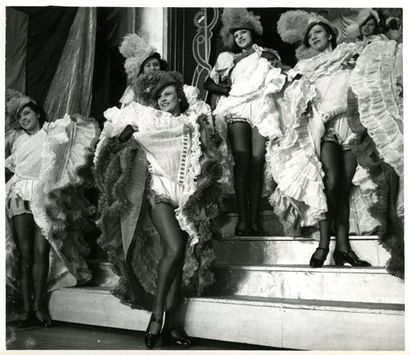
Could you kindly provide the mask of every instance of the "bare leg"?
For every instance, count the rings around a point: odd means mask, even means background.
[[[13,227],[15,232],[16,240],[20,255],[20,285],[23,302],[23,307],[25,312],[28,312],[32,310],[31,301],[32,282],[31,278],[32,262],[32,254],[34,235],[34,228],[35,224],[32,214],[22,214],[12,218]]]
[[[251,229],[259,234],[263,234],[258,222],[262,190],[264,179],[264,169],[266,148],[265,150],[266,142],[266,138],[259,133],[258,129],[255,126],[252,130],[252,153],[249,176],[249,182],[250,180],[249,189],[250,213],[250,219]]]
[[[351,190],[352,180],[356,171],[357,165],[356,159],[351,150],[343,151],[343,156],[344,168],[343,174],[341,174],[341,180],[339,198],[339,207],[335,217],[336,231],[336,249],[344,252],[350,250],[349,237],[348,235],[349,231],[349,214],[350,210],[349,205],[349,195]]]
[[[238,221],[237,228],[243,231],[247,229],[248,194],[250,160],[251,154],[251,143],[250,139],[251,135],[251,129],[248,123],[242,122],[236,122],[228,125],[228,134],[231,144],[234,161],[234,184],[238,208]]]
[[[150,328],[151,333],[156,334],[160,333],[166,298],[175,279],[177,274],[181,272],[183,263],[186,239],[180,228],[175,216],[174,209],[170,204],[164,203],[157,203],[152,213],[152,218],[155,226],[161,238],[163,245],[163,255],[160,261],[159,267],[157,293],[154,300],[153,309],[153,315],[158,322],[152,322]]]

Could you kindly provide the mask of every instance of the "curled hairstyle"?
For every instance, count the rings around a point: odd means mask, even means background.
[[[360,24],[359,29],[360,32],[359,39],[363,39],[363,36],[361,32],[362,27],[368,22],[368,21],[373,20],[375,24],[374,33],[372,33],[372,35],[376,35],[380,33],[380,27],[378,23],[378,21],[374,15],[370,14],[366,20],[364,22]]]
[[[315,21],[317,22],[312,22],[308,27],[305,33],[303,43],[307,48],[311,47],[309,43],[309,34],[311,30],[314,26],[319,25],[323,28],[324,28],[325,32],[333,38],[329,39],[333,50],[337,45],[336,38],[336,34],[332,27],[328,24],[324,22],[320,21]]]
[[[162,71],[167,71],[168,69],[168,63],[163,59],[161,57],[159,53],[154,53],[154,54],[148,57],[142,62],[138,75],[140,75],[144,73],[144,68],[146,64],[149,60],[154,58],[158,60],[160,69]]]
[[[233,40],[231,48],[228,48],[234,53],[240,53],[242,50],[237,44],[234,37],[235,32],[244,29],[249,30],[253,44],[258,44],[260,38],[252,29],[243,27],[245,28],[238,28],[231,30],[231,35],[232,33]]]
[[[24,108],[29,107],[38,117],[39,125],[41,129],[43,125],[46,120],[46,114],[42,106],[39,105],[33,101],[29,101],[21,106],[16,112],[16,120],[18,124],[18,127],[21,128],[19,121],[21,114]]]
[[[183,89],[183,82],[181,73],[174,71],[169,72],[161,71],[156,71],[144,74],[141,74],[135,81],[132,86],[135,93],[135,100],[139,103],[159,109],[158,102],[157,103],[158,94],[166,86],[172,85],[176,88],[177,96],[179,100],[180,110],[182,114],[189,108],[189,104]],[[159,85],[161,85],[161,79],[167,83],[158,90]],[[167,77],[172,80],[166,80]]]
[[[187,111],[189,107],[189,104],[186,96],[183,89],[183,86],[179,84],[179,82],[175,84],[170,84],[166,86],[165,86],[160,90],[159,91],[155,98],[156,101],[155,108],[159,109],[159,106],[157,101],[161,92],[167,87],[170,86],[174,86],[176,89],[177,97],[179,101],[179,104],[181,113],[183,113]]]

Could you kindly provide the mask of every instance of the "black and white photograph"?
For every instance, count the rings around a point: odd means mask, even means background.
[[[285,2],[239,2],[232,7],[213,7],[205,1],[187,5],[138,3],[83,6],[76,3],[36,5],[6,3],[4,8],[4,154],[3,294],[5,340],[1,350],[62,350],[183,351],[277,352],[282,351],[406,351],[404,222],[405,218],[403,99],[403,30],[407,12],[403,2],[393,1],[378,7],[349,7],[340,1],[319,7],[295,7]]]

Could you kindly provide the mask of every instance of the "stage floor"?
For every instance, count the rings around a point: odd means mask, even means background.
[[[146,350],[144,343],[144,333],[134,331],[91,326],[74,324],[70,323],[56,322],[52,328],[45,328],[36,326],[24,328],[18,328],[8,325],[6,326],[7,346],[7,350],[26,350],[30,349],[35,350],[43,349],[56,350]],[[217,341],[202,339],[194,339],[194,345],[190,350],[279,350],[279,349],[235,343]],[[158,346],[154,349],[163,350],[183,350],[178,347],[170,347],[162,348]]]

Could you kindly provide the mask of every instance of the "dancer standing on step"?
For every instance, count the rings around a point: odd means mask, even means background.
[[[336,47],[336,32],[326,19],[313,13],[297,10],[283,13],[278,23],[278,31],[284,41],[291,43],[302,40],[302,45],[295,51],[299,61],[293,70],[289,71],[288,76],[294,79],[284,92],[283,108],[284,138],[277,144],[272,144],[268,150],[268,165],[278,186],[271,200],[275,207],[275,211],[283,222],[287,232],[296,226],[310,226],[319,223],[320,231],[320,243],[310,261],[311,267],[322,267],[329,251],[330,231],[333,225],[336,235],[336,248],[333,256],[337,266],[348,262],[353,266],[369,266],[370,264],[358,257],[351,248],[349,241],[349,197],[352,186],[352,180],[357,170],[357,161],[350,148],[349,143],[354,136],[348,123],[347,95],[351,71],[349,67],[354,60],[359,46],[355,44],[343,44]],[[358,208],[358,215],[365,220],[369,219],[370,226],[377,222],[368,215],[367,206]],[[299,24],[298,31],[293,28],[295,23]],[[362,199],[358,197],[358,203],[363,203]]]
[[[11,154],[6,160],[5,167],[11,175],[6,187],[6,241],[7,283],[12,289],[19,290],[22,297],[23,309],[18,318],[20,325],[27,325],[35,321],[47,327],[51,325],[46,296],[47,291],[66,286],[72,286],[90,280],[91,274],[87,268],[84,257],[88,250],[83,240],[82,232],[86,232],[91,222],[91,207],[82,194],[82,187],[86,179],[84,175],[79,175],[79,169],[84,172],[87,165],[87,150],[93,143],[99,132],[96,122],[76,115],[72,119],[68,116],[51,123],[45,123],[45,111],[31,98],[16,92],[7,103],[9,122],[16,125],[15,139],[11,147]]]
[[[274,67],[275,63],[280,62],[280,58],[275,51],[258,46],[255,41],[264,32],[258,16],[242,8],[227,8],[223,10],[222,19],[223,26],[221,33],[224,44],[229,50],[220,54],[214,67],[204,87],[213,94],[222,95],[213,113],[218,121],[228,125],[228,135],[234,162],[234,185],[238,209],[238,222],[235,229],[235,234],[239,236],[264,234],[259,222],[260,202],[264,180],[265,156],[265,147],[268,141],[278,139],[281,135],[279,124],[279,116],[275,102],[275,95],[279,93],[285,81],[285,76],[281,74],[281,70]]]
[[[184,296],[200,294],[214,279],[208,268],[214,257],[211,240],[212,236],[211,221],[218,213],[218,201],[220,194],[218,181],[221,174],[219,153],[212,145],[212,140],[205,118],[189,110],[180,73],[159,71],[132,78],[133,88],[137,102],[132,102],[123,109],[111,108],[104,113],[107,119],[97,150],[95,160],[97,181],[102,194],[100,199],[101,217],[98,222],[102,232],[100,244],[106,250],[115,270],[121,277],[114,294],[133,307],[148,309],[153,312],[145,334],[145,345],[152,349],[162,335],[163,342],[188,347],[192,344],[183,328],[180,306]]]

